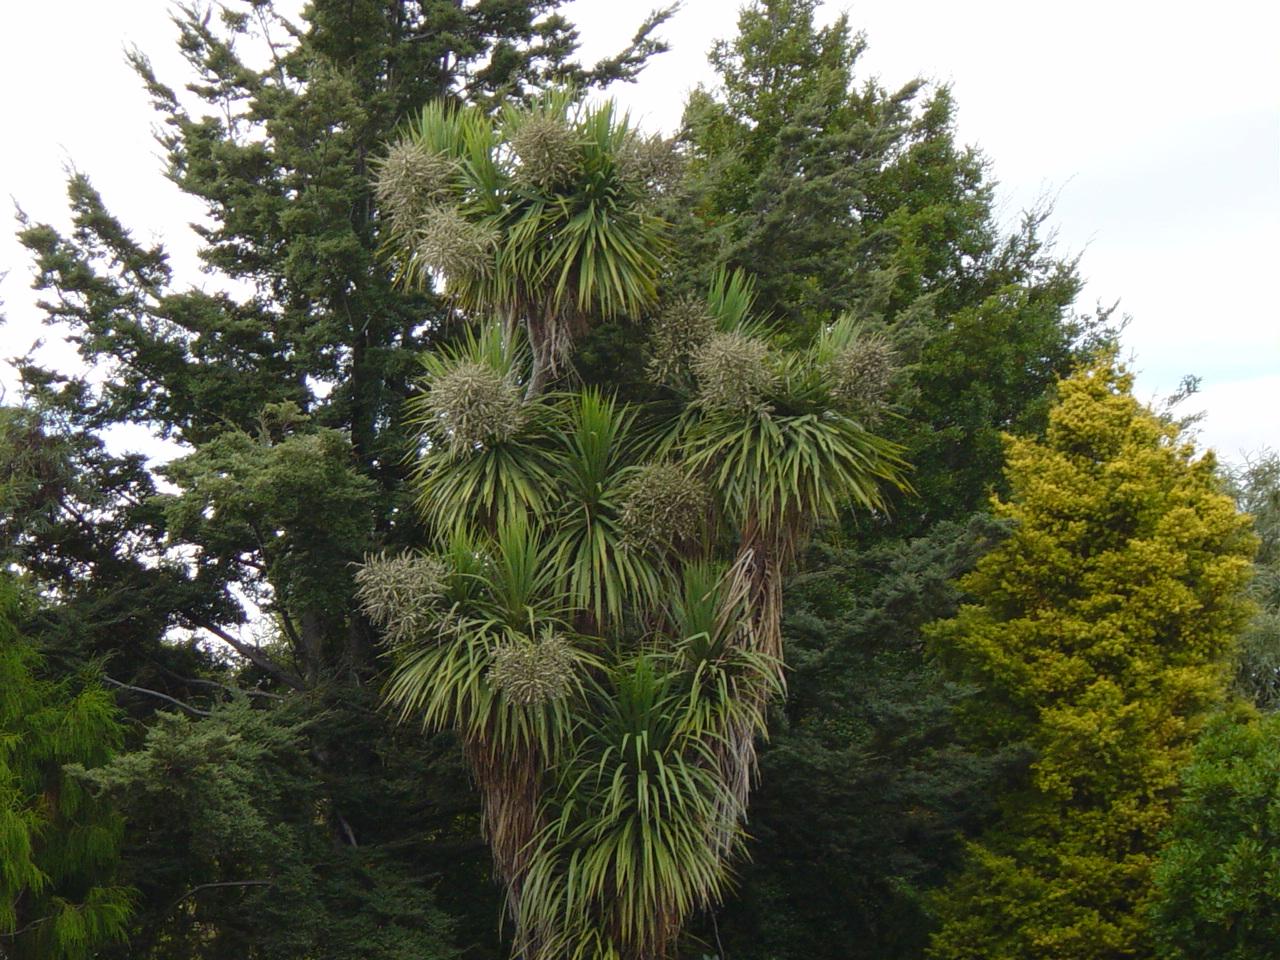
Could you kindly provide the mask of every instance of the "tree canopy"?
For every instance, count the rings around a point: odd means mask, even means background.
[[[1119,333],[1106,312],[1079,311],[1077,260],[1054,249],[1048,209],[1005,229],[995,212],[992,161],[957,139],[952,92],[919,79],[893,90],[863,75],[864,38],[845,15],[824,26],[817,0],[753,0],[710,54],[715,84],[692,92],[674,137],[650,136],[599,98],[605,83],[642,78],[670,10],[639,19],[632,43],[592,66],[577,62],[577,32],[556,0],[315,0],[291,23],[264,0],[174,10],[187,76],[160,76],[142,51],[129,55],[158,118],[166,175],[205,206],[196,232],[208,282],[186,287],[161,243],[140,243],[82,172],[69,176],[70,230],[19,217],[46,319],[71,338],[85,367],[58,371],[20,357],[21,395],[0,409],[0,566],[22,597],[0,619],[0,950],[27,956],[186,958],[736,957],[751,960],[1149,955],[1244,950],[1267,931],[1266,860],[1246,841],[1265,827],[1266,777],[1228,759],[1237,750],[1266,768],[1268,727],[1241,707],[1199,729],[1233,691],[1266,712],[1276,706],[1275,461],[1263,454],[1224,482],[1169,421],[1141,408],[1108,351]],[[121,426],[173,441],[179,452],[162,463],[122,450]],[[1249,606],[1241,599],[1251,522],[1261,539]]]
[[[1260,717],[1247,708],[1236,708],[1214,718],[1204,733],[1192,761],[1183,774],[1183,790],[1166,834],[1167,844],[1156,866],[1152,921],[1157,956],[1171,960],[1208,956],[1238,960],[1266,956],[1280,937],[1280,733],[1280,718],[1273,714]]]

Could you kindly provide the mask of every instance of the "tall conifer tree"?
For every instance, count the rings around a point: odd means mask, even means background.
[[[988,160],[956,139],[955,104],[947,90],[918,80],[892,90],[861,72],[865,41],[842,16],[820,27],[821,12],[811,0],[761,0],[743,7],[736,35],[716,45],[712,55],[719,83],[691,97],[682,134],[689,174],[664,208],[676,231],[677,279],[693,287],[724,263],[760,273],[761,306],[798,340],[833,311],[847,310],[890,344],[901,368],[890,388],[891,414],[876,426],[906,447],[914,493],[895,496],[890,512],[824,531],[803,576],[791,582],[787,601],[788,695],[761,756],[763,774],[750,825],[752,862],[744,866],[737,893],[699,933],[735,956],[773,958],[918,957],[931,925],[923,892],[940,883],[957,862],[957,834],[976,829],[991,816],[991,796],[1018,750],[993,751],[969,743],[954,718],[966,686],[942,675],[923,651],[921,625],[954,614],[959,594],[950,584],[1000,538],[1002,526],[986,517],[990,491],[1003,489],[1001,433],[1034,434],[1043,430],[1049,389],[1106,333],[1105,322],[1076,314],[1077,272],[1046,240],[1042,210],[1006,234],[994,216]]]
[[[353,560],[382,545],[412,543],[422,532],[408,506],[405,413],[420,350],[441,338],[453,309],[429,287],[404,291],[377,250],[385,238],[374,210],[370,161],[412,107],[434,97],[492,108],[499,98],[524,97],[553,81],[587,87],[635,74],[661,45],[651,35],[665,14],[648,17],[627,49],[591,67],[575,62],[576,33],[552,0],[501,0],[476,4],[439,0],[316,0],[291,24],[267,2],[179,6],[174,19],[190,78],[160,77],[142,52],[131,58],[161,117],[160,139],[172,181],[205,204],[200,255],[216,279],[203,289],[182,286],[161,246],[137,242],[83,174],[70,179],[71,231],[23,220],[22,240],[33,253],[48,320],[65,324],[86,363],[100,365],[104,378],[23,365],[24,406],[0,417],[0,451],[19,479],[0,514],[3,562],[17,564],[60,602],[36,617],[32,626],[69,658],[108,653],[113,675],[139,689],[123,695],[141,719],[171,696],[204,710],[222,696],[212,681],[257,688],[324,722],[302,722],[317,788],[308,814],[338,846],[363,852],[347,864],[390,889],[411,876],[451,877],[442,895],[455,912],[481,918],[457,934],[496,950],[482,850],[474,840],[477,812],[455,763],[441,762],[433,744],[397,734],[376,707],[380,662],[374,632],[354,601]],[[147,943],[152,956],[221,956],[239,940],[217,935],[230,889],[202,882],[191,897],[215,900],[203,912],[165,883],[137,915],[154,929],[188,928]],[[184,455],[161,468],[108,449],[101,432],[122,423],[181,442]],[[174,844],[167,876],[202,872],[210,883],[238,883],[234,855],[196,857]],[[316,868],[314,898],[337,897],[353,875]],[[373,900],[356,898],[352,910],[377,912]],[[271,771],[258,769],[259,783],[276,782]],[[286,804],[267,816],[293,817]],[[424,888],[421,912],[433,910]]]
[[[1223,491],[1212,453],[1197,457],[1191,442],[1132,397],[1132,376],[1108,357],[1062,382],[1044,440],[1008,439],[1010,495],[995,510],[1014,524],[1011,536],[960,583],[974,600],[930,630],[935,649],[958,675],[979,685],[983,696],[972,700],[970,721],[995,743],[1024,740],[1035,754],[1023,784],[1003,797],[1001,821],[970,847],[968,864],[938,896],[943,923],[930,946],[934,960],[1096,960],[1153,955],[1144,915],[1150,897],[1152,864],[1177,786],[1178,774],[1207,710],[1223,696],[1229,653],[1249,611],[1242,594],[1254,545],[1248,522]]]

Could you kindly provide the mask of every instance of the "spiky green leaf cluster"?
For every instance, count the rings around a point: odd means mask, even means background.
[[[405,717],[458,731],[485,803],[484,824],[516,927],[516,952],[530,960],[669,958],[687,917],[723,896],[738,851],[768,705],[781,686],[781,576],[809,532],[848,504],[881,509],[883,487],[902,483],[897,447],[873,435],[847,412],[853,374],[831,381],[832,340],[791,350],[753,313],[754,285],[741,271],[719,271],[702,301],[682,298],[660,315],[651,355],[671,406],[625,405],[592,389],[555,395],[545,390],[583,331],[620,314],[637,315],[656,299],[664,240],[650,209],[658,170],[647,170],[635,133],[608,106],[580,108],[568,94],[554,94],[525,107],[508,107],[497,124],[477,111],[428,106],[411,136],[458,159],[464,181],[452,214],[496,236],[492,272],[445,271],[461,306],[498,318],[425,360],[428,376],[411,415],[422,434],[415,471],[421,510],[447,563],[452,615],[447,636],[400,647],[387,695]],[[419,244],[424,226],[392,242],[410,274],[435,266]],[[861,341],[843,324],[840,345],[856,351]]]
[[[648,183],[629,172],[623,158],[636,136],[625,116],[619,117],[611,103],[583,107],[570,90],[546,94],[528,106],[505,106],[498,121],[477,108],[430,103],[409,128],[406,141],[456,164],[460,172],[453,199],[406,217],[396,217],[395,207],[409,206],[398,198],[434,190],[434,181],[425,181],[416,193],[407,185],[389,193],[393,223],[386,243],[409,284],[426,286],[434,273],[443,273],[452,292],[465,307],[496,312],[524,326],[535,361],[532,381],[539,392],[551,376],[559,376],[575,340],[591,322],[639,312],[656,298],[658,273],[665,248],[664,225],[648,208]]]
[[[841,410],[826,382],[818,348],[773,357],[766,328],[749,315],[750,283],[734,274],[720,278],[699,312],[722,328],[708,339],[743,344],[769,363],[768,410],[761,387],[750,403],[708,404],[701,389],[679,394],[684,413],[668,422],[591,390],[529,397],[511,419],[513,433],[453,447],[439,441],[432,393],[446,376],[482,368],[506,384],[526,383],[530,363],[515,330],[492,324],[427,360],[427,387],[416,411],[424,437],[417,466],[421,507],[438,538],[452,614],[447,634],[401,647],[387,694],[404,717],[459,731],[485,801],[485,826],[516,926],[516,949],[529,958],[668,956],[687,917],[723,895],[737,854],[767,707],[781,685],[781,576],[807,532],[850,502],[873,509],[883,505],[881,487],[902,482],[898,451]],[[724,392],[742,391],[724,377]]]

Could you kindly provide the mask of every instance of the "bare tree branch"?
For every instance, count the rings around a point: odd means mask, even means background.
[[[259,648],[238,639],[215,624],[192,620],[193,625],[208,631],[231,647],[242,656],[281,682],[298,691],[304,691],[306,687],[302,680],[290,671],[279,665]]]
[[[206,717],[211,715],[209,711],[202,710],[191,705],[160,692],[124,683],[105,675],[101,678],[107,683],[117,688],[154,697],[168,702],[194,715]]]

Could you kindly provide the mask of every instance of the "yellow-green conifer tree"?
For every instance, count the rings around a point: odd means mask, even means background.
[[[935,624],[930,637],[943,661],[982,690],[972,706],[975,729],[1001,742],[1026,742],[1033,758],[1024,778],[1006,795],[999,822],[971,846],[968,864],[937,899],[941,925],[932,942],[931,960],[1095,960],[1151,956],[1151,945],[1143,926],[1153,861],[1191,741],[1205,711],[1223,694],[1225,658],[1248,613],[1242,593],[1254,544],[1247,522],[1221,490],[1212,454],[1197,456],[1190,441],[1132,397],[1132,376],[1109,356],[1062,383],[1044,440],[1009,438],[1006,444],[1010,498],[994,508],[1012,523],[1012,535],[960,583],[973,599],[954,619]]]

